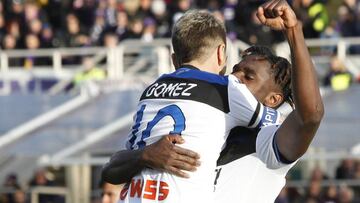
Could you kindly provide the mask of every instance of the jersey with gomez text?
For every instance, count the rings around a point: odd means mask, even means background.
[[[214,202],[213,184],[217,158],[231,129],[236,126],[242,126],[254,128],[278,122],[279,113],[272,109],[265,107],[257,101],[244,84],[240,83],[234,75],[222,76],[201,71],[191,66],[185,66],[172,73],[163,75],[143,92],[138,106],[138,110],[134,118],[134,124],[127,142],[127,149],[140,149],[159,140],[163,136],[169,134],[180,134],[186,142],[180,146],[200,153],[201,159],[201,165],[196,171],[191,173],[189,179],[184,179],[168,173],[147,168],[133,178],[121,192],[120,202],[168,202],[173,203],[184,202]]]

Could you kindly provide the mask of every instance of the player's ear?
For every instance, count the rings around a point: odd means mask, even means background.
[[[175,53],[172,53],[171,55],[173,66],[174,64],[175,69],[178,69],[180,65],[179,63],[178,65],[178,61],[176,56]]]
[[[220,44],[217,48],[217,54],[218,64],[220,67],[224,67],[226,64],[226,45],[224,44]]]
[[[264,105],[272,108],[276,108],[281,104],[283,103],[284,98],[282,94],[277,92],[271,92],[265,99]]]

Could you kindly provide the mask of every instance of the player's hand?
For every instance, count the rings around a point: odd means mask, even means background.
[[[275,30],[286,30],[295,27],[298,23],[297,17],[292,9],[289,5],[286,0],[270,0],[259,7],[257,11],[257,16],[261,23]]]
[[[184,144],[184,139],[179,135],[168,135],[165,136],[157,142],[145,147],[142,156],[143,161],[145,161],[146,165],[156,169],[171,173],[178,176],[185,178],[189,178],[189,174],[183,171],[195,171],[198,166],[200,166],[200,156],[195,152],[180,147],[174,144]]]

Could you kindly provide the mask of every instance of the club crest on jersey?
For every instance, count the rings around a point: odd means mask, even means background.
[[[148,97],[156,97],[154,98],[163,97],[174,97],[183,96],[187,97],[191,96],[191,94],[190,90],[196,87],[197,85],[198,84],[190,83],[155,83],[149,87],[146,92],[145,96]]]

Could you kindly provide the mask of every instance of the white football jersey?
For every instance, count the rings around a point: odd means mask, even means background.
[[[278,112],[264,106],[258,102],[244,84],[241,84],[235,76],[222,76],[201,71],[191,66],[185,66],[172,73],[164,75],[146,89],[141,97],[134,120],[134,124],[127,143],[127,149],[138,149],[157,141],[163,136],[169,134],[181,134],[186,143],[180,146],[200,153],[201,159],[201,165],[196,172],[192,172],[189,179],[184,179],[168,173],[147,168],[133,178],[131,182],[122,190],[120,202],[165,202],[176,203],[205,202],[209,203],[214,201],[214,171],[216,167],[216,161],[231,129],[237,125],[255,128],[277,122],[280,117]]]
[[[296,162],[285,164],[279,161],[278,152],[274,139],[278,125],[273,125],[262,128],[258,133],[256,137],[252,132],[250,136],[256,139],[256,142],[252,139],[247,141],[249,149],[239,153],[240,149],[229,149],[228,153],[242,157],[228,158],[229,163],[219,166],[216,171],[217,173],[215,183],[215,203],[222,203],[273,203],[286,182],[285,177],[290,168],[295,165]],[[246,143],[236,139],[234,144],[241,145]]]

